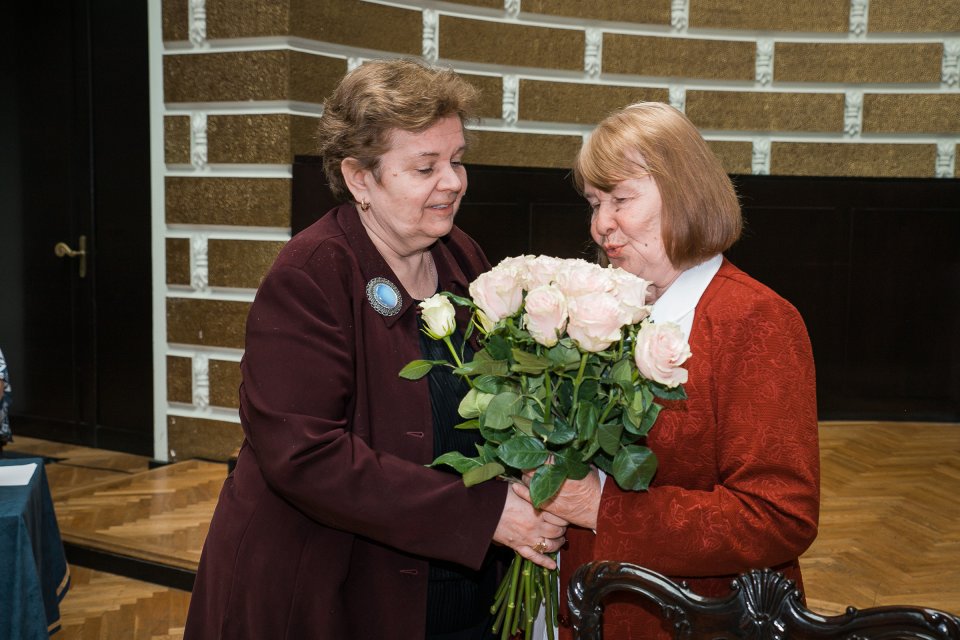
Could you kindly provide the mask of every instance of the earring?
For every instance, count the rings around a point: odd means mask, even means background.
[[[365,212],[369,210],[370,208],[370,203],[364,200],[362,200],[359,204],[360,209]]]

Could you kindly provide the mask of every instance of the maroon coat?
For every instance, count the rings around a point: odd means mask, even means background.
[[[622,491],[611,478],[606,481],[600,503],[596,533],[572,527],[567,530],[568,546],[561,554],[561,575],[565,586],[575,568],[588,561],[613,560],[635,563],[685,582],[699,595],[726,596],[736,575],[753,568],[772,567],[800,583],[799,556],[809,547],[817,533],[819,509],[819,455],[814,363],[805,325],[793,305],[725,260],[698,302],[689,339],[692,355],[686,364],[689,374],[686,402],[667,402],[647,440],[660,462],[649,492]],[[608,640],[633,640],[675,637],[657,606],[636,595],[622,592],[605,599],[603,637]],[[561,639],[570,639],[570,629],[561,629]]]
[[[352,205],[342,205],[287,243],[260,287],[248,318],[239,407],[245,436],[235,471],[225,482],[203,551],[186,626],[185,640],[221,638],[304,638],[407,640],[424,636],[429,557],[480,568],[504,505],[506,484],[492,481],[467,489],[458,476],[425,467],[433,458],[432,423],[427,379],[414,382],[397,377],[402,366],[421,356],[415,304],[369,239]],[[431,248],[442,289],[466,296],[469,282],[490,266],[477,245],[457,228]],[[403,299],[401,313],[386,318],[373,309],[365,294],[366,283],[378,276],[397,284]]]

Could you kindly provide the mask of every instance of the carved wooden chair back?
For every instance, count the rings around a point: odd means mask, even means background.
[[[718,598],[701,597],[664,576],[636,565],[608,561],[585,564],[576,571],[569,586],[568,595],[575,638],[579,640],[601,640],[602,599],[611,592],[624,590],[634,592],[658,604],[665,618],[673,623],[676,638],[687,640],[749,639],[754,640],[892,640],[897,639],[960,640],[960,618],[946,612],[914,606],[887,606],[862,609],[849,608],[845,614],[824,617],[807,609],[793,581],[770,569],[754,570],[740,575],[733,581],[731,595]]]

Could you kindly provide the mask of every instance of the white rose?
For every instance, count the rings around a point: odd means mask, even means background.
[[[688,378],[688,372],[680,366],[692,355],[689,346],[679,325],[672,323],[653,323],[647,322],[641,328],[636,338],[635,360],[640,373],[645,377],[670,387],[686,383]]]
[[[572,259],[566,261],[556,274],[556,282],[564,294],[568,299],[582,296],[591,293],[612,291],[613,281],[607,270],[598,265],[578,259]]]
[[[601,291],[584,295],[568,300],[569,319],[567,326],[567,334],[573,338],[581,349],[592,352],[602,351],[621,338],[621,327],[627,322],[617,299],[609,293]]]
[[[527,289],[533,289],[540,286],[548,285],[555,282],[558,274],[567,260],[543,255],[538,256],[527,264]]]
[[[440,294],[436,294],[424,300],[419,304],[424,322],[426,333],[435,340],[441,340],[451,335],[455,329],[455,309],[447,297]]]
[[[646,304],[650,282],[620,268],[612,268],[607,270],[613,282],[613,293],[630,316],[630,324],[636,324],[650,315],[651,307]]]
[[[567,322],[567,304],[566,299],[558,287],[554,285],[536,287],[528,293],[525,300],[524,326],[538,344],[549,347],[554,346],[563,332]]]
[[[522,303],[524,275],[514,268],[503,268],[497,267],[480,275],[470,284],[469,293],[474,302],[492,323],[496,323],[505,317],[511,316],[518,311]]]

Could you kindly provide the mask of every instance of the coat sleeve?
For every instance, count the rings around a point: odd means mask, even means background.
[[[797,558],[816,537],[819,507],[819,458],[813,357],[806,330],[798,313],[790,304],[773,295],[746,295],[722,306],[723,313],[705,316],[705,339],[693,356],[708,358],[711,372],[696,391],[707,396],[689,416],[680,411],[673,419],[704,421],[701,444],[675,442],[681,453],[680,461],[694,482],[674,481],[643,492],[623,492],[609,479],[602,496],[593,558],[625,559],[673,576],[702,576],[734,574],[753,567],[774,566]],[[669,423],[653,429],[669,428]]]
[[[356,389],[355,339],[348,276],[329,273],[322,283],[299,267],[280,265],[271,270],[260,289],[248,317],[246,350],[242,365],[241,414],[248,441],[269,487],[307,516],[327,526],[354,533],[409,553],[480,567],[503,509],[506,489],[504,483],[490,482],[467,489],[459,476],[444,473],[371,447],[365,439],[354,433],[350,423]]]

